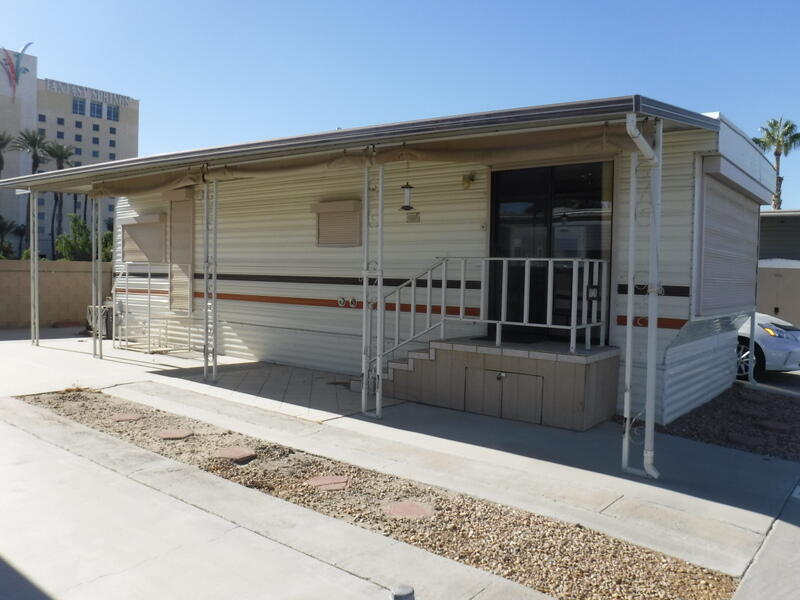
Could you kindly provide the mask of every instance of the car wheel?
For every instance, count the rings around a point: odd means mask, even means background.
[[[748,339],[743,337],[739,337],[737,343],[737,379],[744,380],[748,379],[750,364],[749,356],[750,348]],[[758,379],[764,372],[765,361],[763,353],[757,343],[755,346],[755,368],[754,377]]]

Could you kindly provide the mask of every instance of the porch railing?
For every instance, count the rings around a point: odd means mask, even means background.
[[[553,258],[449,257],[438,259],[429,267],[413,276],[384,295],[384,315],[384,328],[389,340],[380,340],[376,346],[383,349],[382,358],[389,356],[401,348],[438,329],[440,339],[445,338],[448,322],[468,322],[495,325],[495,345],[501,345],[504,326],[519,326],[565,330],[569,332],[570,353],[576,352],[579,331],[584,333],[584,347],[591,350],[593,329],[599,330],[599,345],[606,345],[609,261],[597,259]],[[522,271],[522,290],[509,290],[510,269],[520,267]],[[545,307],[536,314],[544,319],[531,318],[531,310],[534,299],[541,301],[543,294]],[[489,289],[492,282],[499,287],[499,299],[490,307]],[[401,322],[406,312],[409,316],[405,327]],[[559,286],[567,274],[569,284]],[[546,273],[540,282],[532,271],[538,275]],[[518,310],[508,309],[512,301]]]
[[[176,270],[185,274],[191,274],[191,265],[187,264],[145,262],[123,262],[114,266],[112,278],[112,339],[115,347],[126,349],[139,349],[149,353],[156,351],[191,349],[191,338],[193,290],[190,276],[177,287],[185,287],[179,304],[186,308],[178,311],[173,308],[173,279]],[[171,340],[185,331],[186,344],[174,344]],[[166,284],[155,285],[155,280]]]

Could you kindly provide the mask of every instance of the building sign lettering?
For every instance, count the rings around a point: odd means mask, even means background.
[[[93,101],[102,102],[108,104],[126,107],[131,103],[133,99],[124,95],[107,92],[100,90],[77,85],[49,79],[46,79],[46,86],[49,91],[66,95],[85,98]]]

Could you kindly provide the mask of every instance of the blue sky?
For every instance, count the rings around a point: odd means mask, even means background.
[[[39,75],[131,95],[141,100],[140,152],[149,154],[355,126],[485,110],[640,93],[696,111],[722,111],[744,130],[755,135],[765,119],[782,115],[800,122],[800,45],[784,32],[797,30],[800,3],[743,0],[645,3],[585,1],[399,2],[336,2],[166,1],[138,0],[127,3],[43,1],[3,3],[0,43],[14,50],[33,40],[30,52],[39,57]],[[784,208],[800,208],[800,150],[784,161]]]

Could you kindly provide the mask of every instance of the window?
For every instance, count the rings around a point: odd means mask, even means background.
[[[37,202],[38,206],[44,206],[45,204],[45,200],[43,197],[39,197]]]
[[[82,166],[82,162],[80,161],[74,161],[73,164],[74,166],[79,167],[77,166]],[[80,202],[78,202],[78,206],[80,209]]]
[[[115,211],[115,207],[114,204],[109,204],[108,206],[108,210],[109,212],[113,212]]]
[[[108,104],[106,113],[107,119],[113,121],[119,121],[119,106],[109,105]]]
[[[57,139],[64,139],[64,132],[62,131],[57,131],[56,135]]]
[[[312,207],[312,212],[317,213],[317,247],[353,247],[361,245],[361,200],[341,200],[333,201],[316,202]]]
[[[82,207],[82,201],[78,199],[75,205],[76,210],[80,210]]]
[[[46,116],[43,114],[39,114],[38,117],[38,121],[43,123],[46,122]]]
[[[90,116],[96,118],[102,118],[102,103],[96,102],[90,102]]]
[[[92,157],[94,158],[98,158],[99,156],[99,151],[93,150],[92,153]]]
[[[65,121],[64,118],[60,117],[58,117],[57,120],[57,124],[60,125],[64,125]]]
[[[92,140],[92,144],[96,144],[95,145],[99,144],[99,138],[97,137],[93,137]]]
[[[82,140],[82,134],[75,134],[75,141],[77,142],[81,142]]]
[[[46,130],[43,128],[38,128],[38,133],[45,137],[46,134]]]
[[[44,220],[45,216],[43,212],[37,212],[37,218],[40,220]]]
[[[97,124],[93,124],[92,126],[92,130],[95,131],[99,131],[100,129],[99,125]]]
[[[73,114],[84,115],[86,114],[86,103],[85,99],[81,98],[74,97],[72,104],[72,110]]]
[[[75,124],[75,128],[77,128],[81,129],[82,127],[82,121],[77,121],[76,119]]]
[[[112,147],[116,147],[116,140],[111,139],[110,141],[109,139],[109,146]]]
[[[115,135],[117,132],[116,127],[111,127],[109,128],[110,134],[111,134]]]
[[[116,160],[116,154],[114,153],[109,153],[109,159],[112,160]]]
[[[82,148],[78,147],[77,146],[74,150],[74,153],[77,155],[82,155]]]
[[[45,226],[43,225],[39,225],[37,228],[37,230],[40,235],[44,235],[45,233]]]

